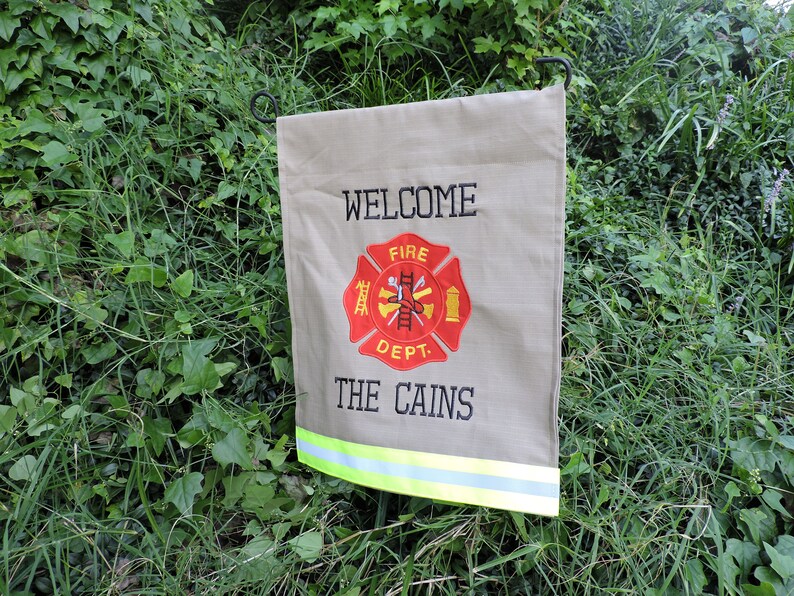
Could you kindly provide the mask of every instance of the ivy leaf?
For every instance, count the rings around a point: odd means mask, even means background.
[[[781,535],[778,540],[777,546],[773,547],[764,541],[764,546],[765,550],[771,561],[770,566],[779,576],[785,580],[794,576],[794,537],[786,535]]]
[[[165,502],[173,504],[180,512],[183,515],[191,511],[196,497],[202,490],[203,473],[195,472],[191,472],[180,478],[174,480],[166,489],[164,495]]]
[[[17,481],[26,481],[31,479],[36,471],[37,463],[37,459],[31,455],[25,455],[14,463],[9,470],[8,474],[11,479]]]
[[[182,390],[185,395],[191,395],[206,391],[213,391],[220,386],[220,378],[213,362],[205,356],[214,348],[215,340],[202,340],[183,346],[182,351],[183,362],[182,367],[182,374],[184,378]]]
[[[275,357],[271,359],[271,366],[276,382],[280,382],[285,379],[288,383],[293,383],[293,367],[290,359],[283,357]]]
[[[215,444],[212,450],[213,458],[224,468],[230,464],[234,463],[246,470],[252,469],[252,464],[251,457],[248,452],[249,439],[244,431],[239,428],[235,428],[227,434],[225,438]]]
[[[135,394],[141,398],[148,399],[159,394],[161,391],[165,382],[165,377],[164,373],[158,370],[153,370],[149,368],[145,368],[138,371],[135,381],[136,383]]]
[[[239,501],[243,494],[243,491],[248,483],[253,481],[254,477],[254,472],[244,472],[236,476],[227,476],[222,479],[224,490],[223,506],[228,507],[232,507]]]
[[[103,116],[101,111],[96,109],[89,103],[79,103],[76,107],[76,112],[80,120],[85,131],[90,132],[94,132],[102,128],[105,123],[105,119]]]
[[[745,524],[753,542],[757,544],[764,540],[768,540],[775,535],[775,521],[768,516],[761,508],[753,508],[751,509],[742,509],[739,513],[739,518]]]
[[[147,416],[143,418],[144,430],[144,434],[149,438],[153,453],[158,456],[162,453],[167,438],[174,436],[170,420],[166,418],[153,419]]]
[[[271,486],[267,485],[249,484],[244,490],[244,495],[241,505],[244,510],[253,513],[265,506],[275,498],[275,491]]]
[[[77,155],[73,153],[63,144],[54,140],[42,147],[42,159],[46,165],[51,166],[71,161],[77,158]]]
[[[743,437],[736,441],[729,441],[728,443],[731,449],[731,457],[736,465],[748,471],[756,469],[762,471],[770,472],[774,471],[777,461],[773,449],[772,441],[755,439],[751,437]]]
[[[729,539],[726,544],[725,554],[733,558],[744,573],[749,573],[754,566],[762,564],[759,554],[760,550],[755,544],[735,539]]]
[[[0,12],[0,37],[6,41],[10,41],[14,31],[21,25],[21,20],[12,16],[5,12]]]
[[[323,546],[323,537],[321,533],[316,531],[309,531],[288,541],[288,544],[292,547],[294,551],[300,558],[309,563],[316,561],[320,554]]]
[[[145,82],[149,82],[152,77],[151,73],[133,64],[133,65],[128,66],[125,72],[129,77],[134,87],[139,87]]]
[[[773,591],[772,593],[776,596],[780,594],[790,594],[794,593],[794,581],[790,580],[784,583],[781,579],[770,567],[764,566],[759,566],[753,571],[753,575],[759,582],[761,587],[771,586]],[[745,583],[743,587],[748,586]]]
[[[59,3],[53,3],[48,5],[47,9],[53,14],[60,17],[67,26],[71,29],[73,33],[77,33],[79,29],[79,20],[83,11],[73,4],[66,2],[61,2]]]

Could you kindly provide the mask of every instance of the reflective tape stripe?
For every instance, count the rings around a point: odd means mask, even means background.
[[[332,438],[297,427],[296,432],[297,438],[331,450],[386,462],[401,463],[429,468],[505,477],[559,485],[560,469],[508,462],[413,451],[360,444]]]
[[[556,482],[546,482],[467,471],[451,470],[443,465],[448,457],[454,458],[453,467],[458,468],[461,460],[470,459],[436,454],[420,454],[433,461],[434,466],[415,465],[404,461],[394,461],[394,457],[404,453],[417,454],[394,449],[373,447],[329,438],[298,428],[298,452],[299,460],[319,470],[352,482],[383,490],[456,502],[461,502],[544,515],[558,515],[559,505],[559,470],[550,469],[556,476]],[[375,453],[382,455],[381,449],[389,452],[389,461],[374,457]],[[479,463],[478,468],[489,460],[473,460]],[[537,467],[517,465],[520,469]],[[546,473],[546,477],[554,475]]]

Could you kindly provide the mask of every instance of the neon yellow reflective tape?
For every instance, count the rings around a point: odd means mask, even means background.
[[[560,479],[559,469],[508,462],[413,451],[366,445],[331,438],[297,427],[296,437],[323,448],[351,455],[385,462],[400,463],[414,466],[511,478],[559,485]]]
[[[490,507],[556,517],[559,513],[559,498],[548,497],[448,484],[395,476],[369,471],[363,471],[317,457],[299,450],[299,460],[323,472],[357,484],[403,494]]]

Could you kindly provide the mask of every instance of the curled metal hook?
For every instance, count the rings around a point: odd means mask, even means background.
[[[572,68],[571,64],[567,59],[559,57],[543,57],[536,60],[536,64],[543,64],[558,63],[563,65],[566,71],[566,78],[564,83],[564,87],[567,92],[568,88],[572,79]]]
[[[254,118],[262,123],[269,124],[275,123],[279,115],[278,103],[275,97],[267,91],[261,90],[253,95],[250,101],[250,110]],[[267,118],[263,116],[257,111],[256,106],[257,101],[263,97],[268,98],[273,107],[275,118]]]

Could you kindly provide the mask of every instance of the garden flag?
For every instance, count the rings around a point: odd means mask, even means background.
[[[361,485],[404,494],[546,515],[558,515],[559,489],[557,404],[559,395],[565,175],[564,88],[560,85],[537,91],[520,91],[391,106],[287,116],[277,119],[281,195],[297,401],[296,428],[298,459],[318,470]]]

